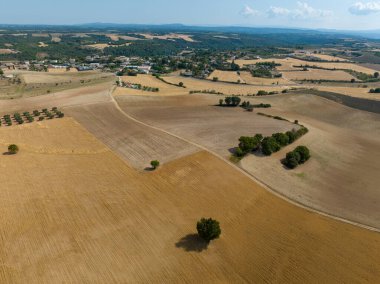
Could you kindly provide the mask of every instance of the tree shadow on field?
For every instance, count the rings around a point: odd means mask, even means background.
[[[150,172],[151,172],[155,170],[153,167],[147,167],[143,170]]]
[[[188,252],[202,252],[202,251],[207,249],[208,245],[209,244],[197,235],[199,234],[189,234],[179,240],[175,245],[177,248],[181,248]]]
[[[8,151],[9,152],[4,152],[3,155],[15,155],[15,154]]]

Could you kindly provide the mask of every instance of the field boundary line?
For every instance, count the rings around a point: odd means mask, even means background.
[[[342,217],[321,211],[297,201],[296,201],[277,191],[264,182],[259,179],[240,167],[227,160],[220,155],[213,151],[199,144],[182,137],[160,128],[155,126],[151,125],[139,120],[127,113],[122,109],[114,98],[111,91],[110,93],[112,101],[117,109],[125,116],[135,122],[139,124],[164,133],[171,136],[181,140],[205,151],[211,154],[232,167],[256,183],[261,186],[266,190],[271,193],[285,201],[291,204],[304,209],[310,212],[339,221],[355,226],[375,232],[380,233],[380,228],[374,227],[360,223],[346,219]]]

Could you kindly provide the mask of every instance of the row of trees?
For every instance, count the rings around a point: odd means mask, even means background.
[[[283,164],[287,167],[291,169],[293,169],[309,160],[311,156],[310,153],[309,149],[305,146],[297,146],[294,151],[289,152],[286,154],[286,158],[283,160]]]
[[[273,153],[278,152],[281,148],[293,143],[295,141],[307,133],[308,131],[307,127],[303,127],[297,130],[294,129],[285,133],[276,133],[270,136],[264,138],[262,134],[257,134],[252,137],[244,136],[240,137],[239,142],[239,146],[235,150],[235,155],[240,158],[243,157],[249,153],[260,150],[264,155],[269,156]]]
[[[222,106],[227,106],[236,107],[240,105],[241,99],[240,97],[234,96],[229,96],[224,99],[225,100],[221,99],[219,101],[219,105]]]
[[[380,93],[380,88],[376,88],[374,89],[370,89],[369,93]]]

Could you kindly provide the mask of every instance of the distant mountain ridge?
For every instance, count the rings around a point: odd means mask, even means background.
[[[309,34],[313,33],[342,35],[353,36],[357,36],[374,39],[380,39],[380,30],[365,30],[359,31],[331,29],[312,29],[302,28],[280,27],[256,27],[234,26],[190,26],[178,23],[166,24],[132,24],[110,23],[96,22],[94,23],[89,23],[70,25],[29,25],[23,24],[19,25],[15,24],[0,24],[0,28],[25,29],[63,29],[68,27],[72,29],[77,29],[81,30],[86,29],[97,29],[101,30],[108,29],[106,30],[112,29],[134,31],[149,31],[158,32],[162,31],[181,32],[214,32],[258,34]]]

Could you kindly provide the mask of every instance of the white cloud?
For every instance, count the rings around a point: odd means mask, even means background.
[[[328,10],[323,10],[314,8],[307,3],[305,2],[297,2],[297,8],[296,8],[292,10],[285,8],[281,7],[277,7],[271,6],[267,11],[267,15],[270,17],[279,17],[284,16],[288,17],[292,19],[301,19],[320,18],[331,17],[333,14],[333,12]]]
[[[356,2],[356,3],[352,5],[349,9],[350,13],[356,15],[367,15],[380,12],[380,2],[365,2],[367,3],[361,2]]]
[[[242,10],[240,13],[242,15],[246,17],[257,15],[259,14],[259,11],[255,10],[249,6],[247,4]]]

